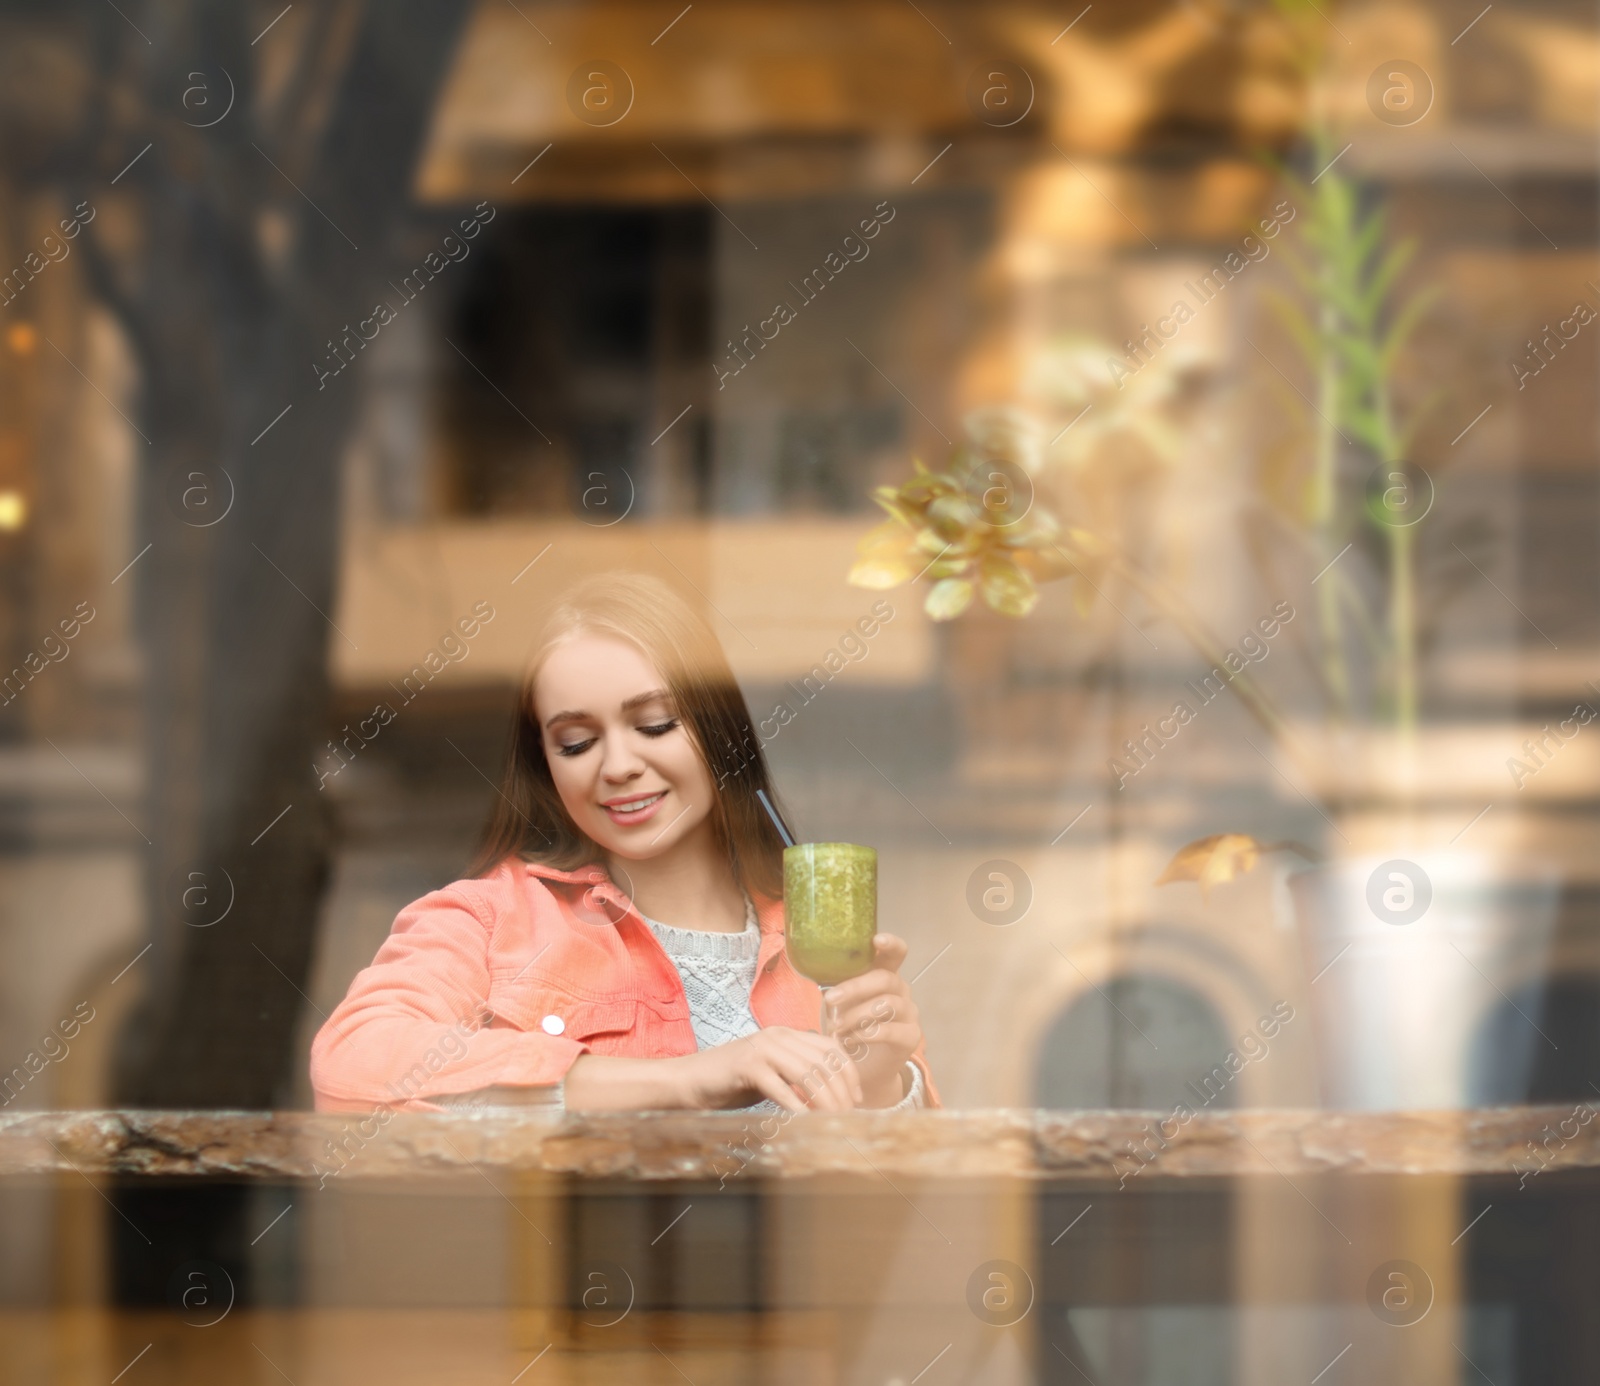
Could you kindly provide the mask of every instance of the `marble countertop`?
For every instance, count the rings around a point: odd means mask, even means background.
[[[844,1176],[1122,1183],[1269,1175],[1527,1175],[1600,1166],[1600,1127],[1591,1124],[1595,1108],[1583,1105],[1461,1111],[1364,1113],[1268,1109],[1190,1114],[1185,1120],[1155,1112],[988,1110],[836,1115],[808,1114],[792,1119],[682,1113],[558,1117],[534,1113],[371,1113],[119,1111],[26,1112],[0,1115],[0,1177],[61,1174],[360,1181],[507,1172],[625,1181],[772,1179],[797,1180]]]

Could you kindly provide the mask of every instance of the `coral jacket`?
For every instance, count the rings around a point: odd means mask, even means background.
[[[697,1048],[684,989],[676,968],[636,909],[598,865],[569,873],[512,858],[484,878],[458,881],[405,907],[370,967],[363,970],[311,1046],[311,1078],[318,1110],[441,1109],[427,1098],[490,1087],[555,1085],[582,1052],[655,1059],[693,1053]],[[761,1026],[819,1029],[820,989],[792,968],[785,954],[782,901],[757,900],[761,942],[750,1007]],[[914,1059],[922,1070],[930,1105],[938,1102],[920,1047]]]

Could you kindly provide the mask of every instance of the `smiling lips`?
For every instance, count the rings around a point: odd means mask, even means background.
[[[646,795],[608,801],[601,805],[616,824],[627,826],[643,823],[655,814],[667,791],[663,790]]]

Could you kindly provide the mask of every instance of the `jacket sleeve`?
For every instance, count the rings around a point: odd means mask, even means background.
[[[490,987],[488,909],[458,884],[426,896],[401,912],[372,964],[357,975],[346,996],[315,1037],[311,1051],[310,1074],[317,1110],[366,1110],[378,1105],[416,1110],[440,1110],[429,1098],[495,1086],[557,1085],[586,1045],[570,1038],[508,1028],[486,1028]]]

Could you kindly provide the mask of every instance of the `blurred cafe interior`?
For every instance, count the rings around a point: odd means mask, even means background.
[[[1600,433],[1600,20],[1569,0],[1120,0],[1109,2],[503,0],[12,0],[0,12],[0,1379],[25,1383],[278,1382],[1104,1383],[1113,1386],[1586,1381],[1599,1363],[1600,1103]],[[729,658],[797,837],[877,848],[879,927],[902,937],[939,1110],[797,1116],[728,1176],[715,1153],[751,1149],[748,1116],[393,1112],[376,1128],[313,1109],[310,1044],[408,903],[467,875],[499,788],[521,678],[544,612],[582,577],[651,573],[709,622]]]

